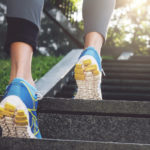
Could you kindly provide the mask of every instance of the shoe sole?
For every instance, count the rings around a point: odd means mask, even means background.
[[[75,95],[75,99],[79,99],[98,100],[102,100],[101,87],[100,89],[102,73],[99,71],[97,62],[96,62],[94,58],[90,56],[83,56],[76,65],[74,71],[74,75],[77,85],[78,89],[77,90],[77,94]]]
[[[2,137],[9,137],[26,138],[35,138],[35,137],[31,132],[31,128],[29,127],[29,123],[28,118],[29,118],[27,114],[27,110],[23,109],[16,109],[18,108],[14,105],[6,101],[3,106],[1,103],[0,106],[0,126],[2,129]]]

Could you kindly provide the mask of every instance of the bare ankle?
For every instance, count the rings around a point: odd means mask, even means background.
[[[91,32],[87,34],[85,38],[85,44],[84,48],[86,49],[88,47],[94,47],[96,51],[100,54],[102,45],[103,44],[103,40],[104,40],[101,34],[100,34],[96,32]]]
[[[33,86],[35,86],[33,79],[32,80],[31,66],[33,51],[32,47],[29,45],[25,43],[21,42],[16,42],[11,45],[11,69],[10,82],[15,78],[22,78],[28,82]]]

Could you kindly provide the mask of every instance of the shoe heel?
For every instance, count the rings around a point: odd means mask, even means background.
[[[3,118],[4,114],[4,107],[3,109],[0,105],[0,120]]]
[[[29,124],[28,121],[27,116],[25,114],[24,110],[18,110],[16,113],[14,123],[15,121],[16,129],[17,137],[22,138],[29,138],[29,135],[27,131],[28,125]]]
[[[102,97],[99,91],[100,87],[101,77],[101,73],[98,68],[98,67],[99,66],[92,62],[92,59],[91,59],[87,58],[89,59],[80,60],[78,64],[76,64],[74,71],[74,75],[78,88],[77,93],[75,97],[75,99],[86,99],[101,100],[102,98]]]
[[[18,110],[16,113],[15,118],[15,122],[16,126],[27,126],[28,124],[28,120],[26,115],[25,114],[24,110]]]
[[[5,137],[16,137],[25,138],[29,138],[28,131],[27,133],[28,124],[28,120],[26,115],[25,114],[24,110],[17,110],[16,107],[9,103],[6,103],[4,106],[4,108],[0,106],[0,125],[2,129],[2,136]]]
[[[0,106],[0,125],[2,129],[2,136],[4,137],[8,136],[9,137],[14,137],[16,136],[15,129],[14,118],[16,110],[16,107],[9,103],[6,103],[4,106],[4,108]]]

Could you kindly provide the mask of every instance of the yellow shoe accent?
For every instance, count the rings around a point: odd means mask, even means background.
[[[13,117],[15,113],[16,112],[9,112],[11,111],[4,110],[4,111],[3,115],[9,117]]]
[[[15,119],[15,122],[17,126],[27,126],[28,124],[28,120],[26,120],[20,121]]]
[[[0,107],[0,119],[2,119],[4,115],[4,108]]]
[[[24,126],[28,125],[28,123],[27,116],[26,116],[24,111],[22,110],[18,110],[16,115],[15,118],[15,122],[17,126]]]
[[[97,65],[95,64],[96,65],[92,65],[90,66],[94,68],[97,69]]]
[[[25,114],[23,110],[18,110],[16,115],[19,116],[25,116]]]
[[[6,103],[5,106],[5,110],[7,111],[14,112],[16,109],[17,108],[13,105],[9,103]]]
[[[98,75],[101,73],[97,70],[95,71],[93,71],[93,75],[97,76]]]
[[[84,66],[89,65],[93,62],[89,59],[85,60],[84,59],[83,64],[86,65]]]
[[[87,72],[89,71],[93,71],[97,70],[97,66],[95,65],[91,65],[85,68],[86,73]]]
[[[75,74],[75,79],[78,80],[85,80],[85,75]]]
[[[75,68],[78,69],[82,69],[82,65],[80,64],[76,64]]]
[[[3,114],[4,110],[4,108],[0,107],[0,114]]]
[[[0,125],[2,128],[2,136],[5,137],[16,137],[29,138],[30,136],[28,132],[27,128],[29,124],[29,122],[27,116],[26,114],[25,116],[25,111],[23,110],[18,110],[17,112],[17,108],[11,104],[9,103],[5,103],[4,108],[0,106]]]
[[[9,103],[6,103],[4,107],[5,108],[0,107],[0,115],[6,116],[9,117],[13,117],[15,113],[16,107]]]
[[[75,71],[75,75],[76,74],[84,75],[84,73],[83,69],[76,69]]]
[[[15,118],[17,121],[22,121],[27,120],[27,116],[26,115],[24,116],[20,116],[16,115]]]

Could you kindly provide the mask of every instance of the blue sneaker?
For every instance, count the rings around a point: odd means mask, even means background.
[[[36,138],[40,139],[42,138],[40,133],[37,121],[37,113],[36,113],[39,97],[37,89],[32,86],[27,82],[24,80],[20,78],[15,78],[17,79],[14,79],[8,87],[7,86],[6,92],[1,103],[0,104],[0,125],[2,128],[2,136],[5,137],[10,137],[29,138]]]
[[[98,100],[102,100],[101,83],[102,74],[103,70],[101,64],[102,59],[101,58],[99,54],[97,52],[93,47],[88,47],[87,49],[83,51],[83,52],[79,58],[79,60],[75,67],[74,74],[75,72],[75,78],[78,88],[77,93],[74,98],[77,99]]]

